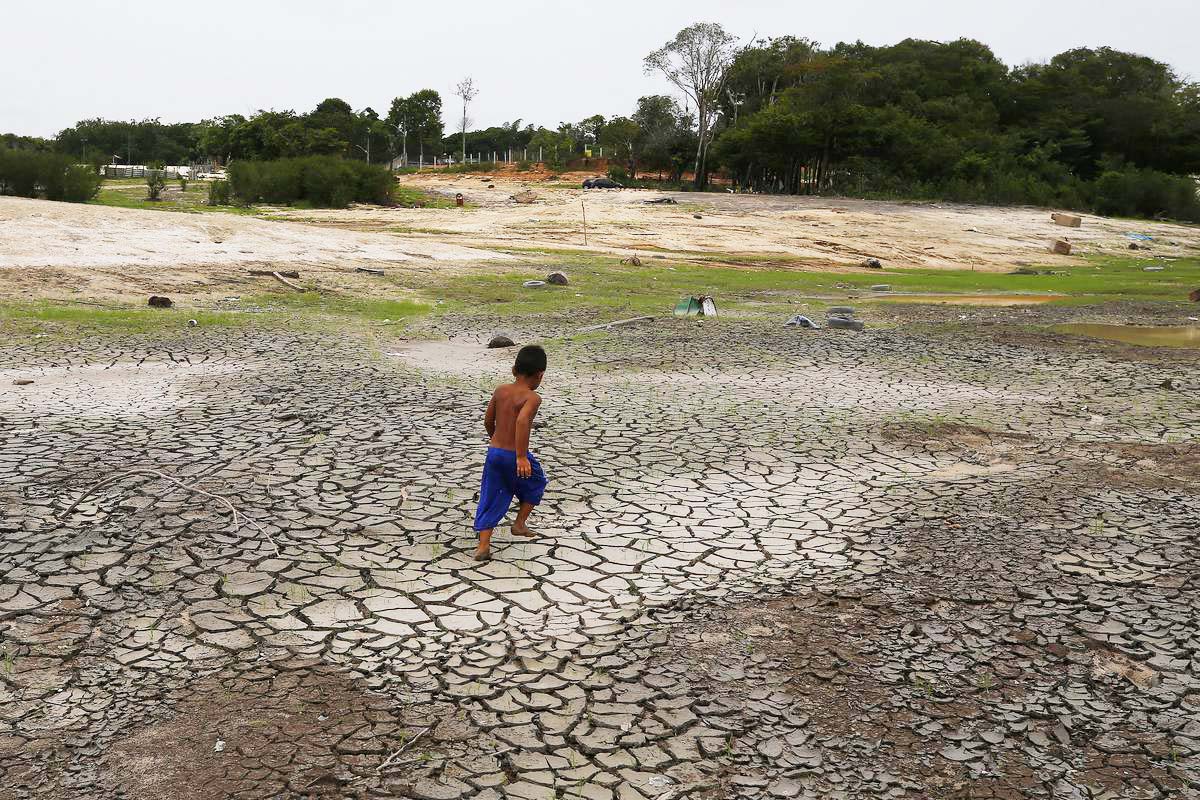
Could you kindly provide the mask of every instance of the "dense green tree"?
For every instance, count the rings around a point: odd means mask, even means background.
[[[442,101],[439,93],[431,89],[424,89],[405,97],[397,97],[393,99],[386,122],[395,133],[398,141],[394,149],[396,153],[407,153],[410,159],[423,163],[431,157],[441,153],[444,130],[442,119]]]
[[[629,178],[636,178],[638,170],[637,157],[637,145],[640,135],[640,128],[635,121],[627,117],[615,117],[607,122],[601,130],[599,141],[610,161],[625,164],[624,168]]]

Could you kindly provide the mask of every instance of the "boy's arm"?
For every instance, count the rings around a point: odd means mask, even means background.
[[[489,437],[494,435],[496,427],[496,396],[494,392],[486,410],[484,422],[486,431]]]
[[[527,454],[532,423],[541,402],[540,396],[535,393],[524,403],[519,413],[516,425],[516,440],[515,444],[517,459],[517,472],[519,478],[527,478],[531,476],[532,470]]]

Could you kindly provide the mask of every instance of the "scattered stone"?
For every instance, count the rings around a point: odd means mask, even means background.
[[[198,321],[195,319],[189,319],[187,324],[189,328],[194,328],[198,326]]]
[[[1072,251],[1072,245],[1068,242],[1064,240],[1057,240],[1052,244],[1051,251],[1054,253],[1060,255],[1070,255]]]
[[[1066,213],[1056,213],[1051,214],[1052,221],[1061,226],[1076,228],[1080,228],[1082,219],[1080,216]]]
[[[869,286],[869,291],[874,292],[878,292],[882,293],[891,291],[891,286],[887,284],[880,284],[876,285]]]
[[[694,213],[693,218],[698,220],[703,219],[702,215],[699,214],[695,214]]]
[[[148,302],[148,306],[155,308],[170,308],[173,306],[173,302],[169,297],[154,295],[150,295]]]
[[[862,266],[869,269],[882,269],[883,267],[882,262],[877,258],[872,257],[864,260],[861,265]]]
[[[1160,384],[1160,388],[1168,390],[1178,390],[1182,388],[1182,383],[1180,380],[1173,378],[1167,378]]]
[[[493,336],[489,341],[487,347],[491,349],[496,349],[513,347],[516,343],[509,337],[500,333],[499,335]]]
[[[19,386],[25,386],[33,384],[35,382],[31,379],[15,379],[13,382],[14,385]]]

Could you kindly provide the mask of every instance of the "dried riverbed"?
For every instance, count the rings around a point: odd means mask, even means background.
[[[453,344],[364,343],[312,333],[196,329],[168,336],[5,341],[0,359],[0,798],[318,797],[531,798],[1183,797],[1200,790],[1200,594],[1195,563],[1200,500],[1198,382],[1177,354],[1151,350],[1134,362],[1108,350],[1060,349],[1058,338],[945,335],[908,329],[804,332],[749,320],[661,321],[566,341],[552,322],[505,322],[518,341],[545,336],[552,361],[535,448],[553,480],[533,542],[498,535],[495,561],[471,562],[470,516],[484,451],[480,417],[487,390],[506,372],[505,359],[482,350],[488,327],[441,317],[424,334],[455,333]]]

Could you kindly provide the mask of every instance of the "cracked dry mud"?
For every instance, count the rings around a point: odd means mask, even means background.
[[[535,447],[553,481],[532,542],[498,534],[493,562],[473,563],[470,518],[483,452],[481,403],[507,365],[473,344],[489,332],[475,329],[443,371],[418,343],[373,353],[356,341],[313,333],[197,330],[169,340],[111,337],[68,347],[49,339],[4,344],[0,365],[35,382],[0,395],[0,798],[532,798],[1189,797],[1200,793],[1200,598],[1197,569],[1199,386],[1177,363],[887,330],[848,335],[780,330],[774,323],[663,321],[610,334],[548,343],[552,363]],[[555,334],[549,323],[530,323],[518,338]],[[1182,391],[1160,389],[1164,376],[1183,374]]]

